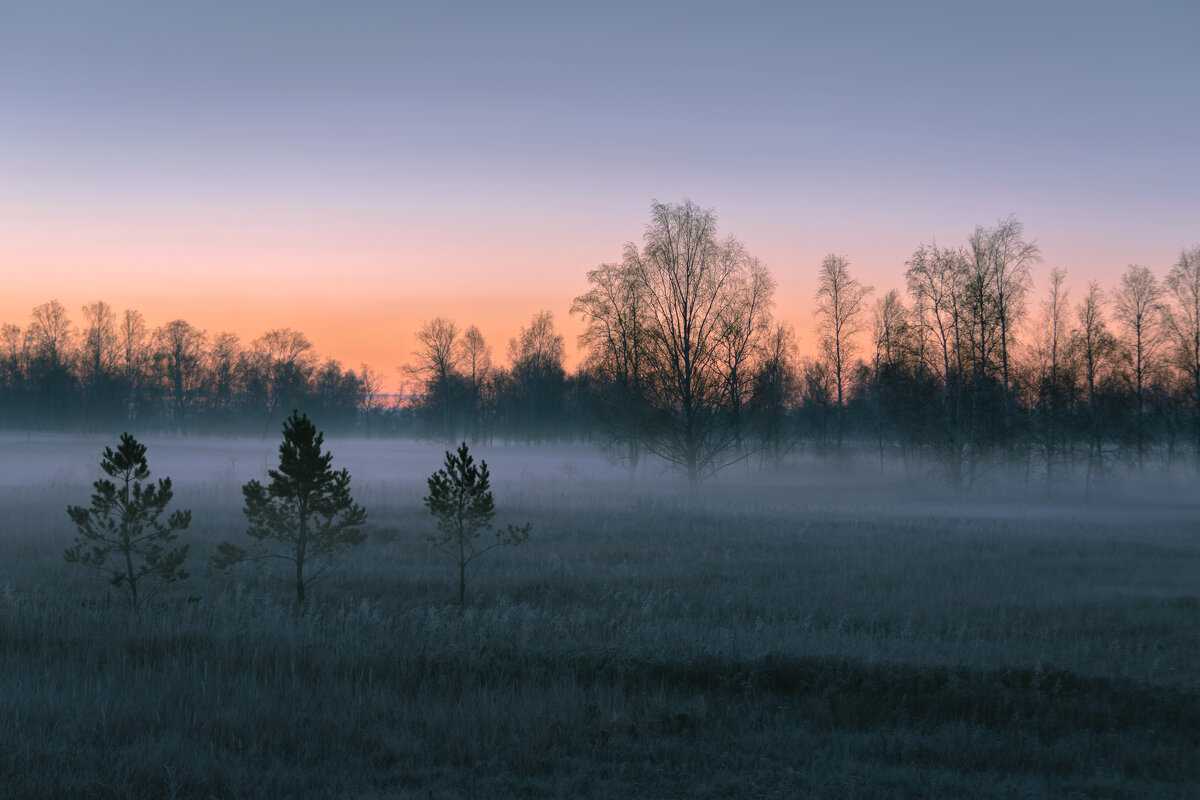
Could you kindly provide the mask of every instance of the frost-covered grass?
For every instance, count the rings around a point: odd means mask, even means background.
[[[997,500],[961,506],[905,489],[803,471],[760,479],[744,471],[694,493],[665,480],[630,481],[581,455],[501,450],[490,456],[501,522],[534,522],[533,537],[521,549],[495,551],[483,559],[460,618],[450,566],[423,542],[433,525],[421,506],[422,478],[439,465],[440,449],[394,454],[383,444],[332,452],[355,473],[355,495],[372,512],[371,539],[314,591],[313,607],[297,620],[285,585],[266,572],[213,573],[204,563],[220,539],[242,536],[238,484],[269,460],[274,442],[211,446],[151,442],[150,467],[175,479],[179,505],[193,508],[191,577],[130,616],[90,572],[61,561],[72,534],[64,506],[86,501],[98,444],[46,454],[37,441],[27,444],[41,471],[0,488],[0,721],[0,772],[4,796],[19,797],[1004,797],[1194,797],[1200,794],[1200,518],[1194,491],[1174,504],[1123,496],[1075,506]]]

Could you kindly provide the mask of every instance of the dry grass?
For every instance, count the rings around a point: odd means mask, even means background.
[[[242,530],[235,464],[223,478],[218,457],[189,484],[176,477],[178,502],[194,509],[192,578],[131,616],[86,571],[61,562],[71,532],[64,508],[88,495],[78,476],[0,488],[5,518],[0,571],[0,778],[9,797],[860,797],[1197,797],[1200,789],[1200,516],[1190,504],[1153,516],[1126,499],[1088,507],[947,506],[939,502],[854,503],[798,474],[755,487],[752,476],[738,475],[698,493],[551,468],[521,472],[494,460],[499,517],[535,523],[525,548],[492,552],[477,574],[466,615],[458,617],[452,571],[423,541],[432,525],[420,507],[420,480],[356,473],[357,497],[374,515],[370,540],[317,589],[313,608],[298,621],[287,604],[288,590],[268,573],[214,574],[203,563],[217,542]]]

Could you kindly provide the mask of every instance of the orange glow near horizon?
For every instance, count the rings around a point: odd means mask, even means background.
[[[497,364],[506,364],[508,343],[537,311],[549,310],[566,341],[568,368],[579,364],[576,342],[583,321],[568,314],[572,298],[586,290],[586,270],[620,256],[623,241],[639,240],[644,223],[629,214],[618,219],[574,220],[548,235],[542,222],[517,217],[459,220],[471,236],[457,235],[445,217],[388,229],[345,224],[340,229],[294,219],[257,228],[210,222],[207,229],[170,220],[158,227],[131,225],[128,220],[27,220],[20,235],[0,238],[0,261],[5,267],[0,321],[26,326],[33,307],[57,298],[79,325],[82,305],[102,299],[119,312],[129,307],[141,311],[150,329],[180,317],[210,334],[234,332],[245,346],[268,330],[287,327],[304,332],[321,358],[334,358],[350,369],[365,363],[379,374],[385,392],[401,391],[408,378],[397,368],[412,361],[415,333],[424,321],[440,316],[481,328]],[[923,238],[894,228],[871,233],[866,227],[828,230],[807,245],[795,241],[819,236],[748,217],[722,222],[722,233],[734,233],[770,267],[777,281],[776,317],[795,326],[802,355],[816,351],[811,319],[817,267],[826,251],[848,254],[853,273],[880,293],[904,286],[904,260]],[[1096,279],[1111,288],[1128,263],[1143,263],[1163,277],[1185,243],[1169,243],[1148,253],[1141,242],[1088,241],[1043,235],[1027,223],[1026,235],[1040,241],[1046,262],[1036,270],[1029,316],[1036,318],[1043,278],[1054,265],[1066,269],[1075,300],[1088,280]],[[937,239],[944,244],[965,241],[968,229]]]

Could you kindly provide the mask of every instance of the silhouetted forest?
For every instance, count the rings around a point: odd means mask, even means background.
[[[0,327],[0,424],[11,429],[78,429],[272,435],[291,408],[303,409],[332,431],[365,435],[408,435],[477,442],[581,441],[599,444],[632,468],[651,455],[698,481],[733,463],[777,464],[793,453],[894,463],[935,461],[955,487],[966,487],[999,463],[1049,482],[1070,470],[1093,478],[1117,467],[1200,462],[1200,247],[1186,248],[1164,274],[1131,264],[1118,285],[1104,289],[1094,281],[1073,298],[1061,270],[1049,270],[1035,295],[1032,268],[1042,261],[1039,249],[1013,217],[973,231],[960,246],[920,244],[905,264],[904,291],[876,292],[853,277],[849,260],[833,253],[816,269],[816,342],[802,358],[792,328],[776,316],[773,278],[736,238],[718,236],[715,214],[693,204],[655,204],[641,245],[627,244],[620,260],[592,269],[570,310],[586,323],[578,369],[565,368],[565,349],[550,312],[540,312],[508,342],[506,364],[499,363],[478,329],[440,317],[422,323],[404,375],[417,390],[408,395],[381,395],[378,373],[322,359],[303,333],[274,329],[245,345],[234,333],[209,334],[180,319],[151,330],[135,309],[118,313],[103,301],[86,305],[76,324],[57,300],[35,307],[28,325]]]

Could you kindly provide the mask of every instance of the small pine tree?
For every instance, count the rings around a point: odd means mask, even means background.
[[[367,536],[361,529],[366,520],[366,510],[353,502],[350,493],[350,475],[346,469],[336,472],[331,467],[332,453],[321,453],[324,437],[306,415],[294,411],[284,423],[278,470],[268,470],[270,483],[266,486],[254,479],[243,486],[244,513],[249,523],[247,534],[257,542],[253,553],[225,541],[219,545],[213,564],[222,570],[245,560],[257,561],[279,559],[292,563],[298,611],[305,604],[306,587],[326,572],[345,549],[364,542]]]
[[[67,512],[79,531],[72,546],[64,551],[64,560],[93,568],[107,575],[111,584],[124,592],[132,609],[138,606],[142,578],[151,577],[167,583],[186,578],[188,574],[181,568],[189,547],[185,544],[171,549],[167,547],[191,522],[191,511],[175,511],[162,523],[159,519],[174,496],[170,478],[159,479],[158,484],[144,483],[150,476],[145,447],[128,433],[122,433],[117,451],[106,447],[101,460],[101,470],[116,481],[104,479],[94,482],[90,508],[69,505]]]
[[[495,532],[495,540],[481,547],[477,542],[483,530],[492,528],[491,521],[495,513],[494,499],[490,489],[489,470],[484,460],[477,467],[464,441],[455,453],[446,450],[444,466],[428,478],[429,495],[424,498],[425,505],[437,519],[438,533],[428,538],[431,544],[454,559],[459,575],[459,611],[461,615],[465,606],[467,568],[471,562],[487,551],[500,546],[517,546],[527,539],[531,528],[529,524],[518,527],[510,525]]]

